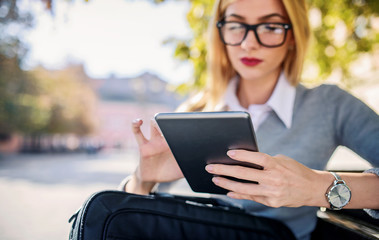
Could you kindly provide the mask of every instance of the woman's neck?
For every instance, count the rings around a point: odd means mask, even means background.
[[[264,78],[256,79],[244,79],[241,77],[237,91],[237,96],[240,102],[241,106],[246,108],[253,104],[262,104],[266,103],[272,94],[278,80],[280,72],[273,74],[268,76]]]

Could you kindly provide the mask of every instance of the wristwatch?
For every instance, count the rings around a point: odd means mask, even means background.
[[[330,209],[335,210],[339,210],[341,209],[348,204],[351,198],[351,192],[350,188],[346,185],[345,181],[342,180],[339,175],[333,172],[330,173],[336,178],[328,189],[326,193],[326,196],[327,200],[330,204]]]

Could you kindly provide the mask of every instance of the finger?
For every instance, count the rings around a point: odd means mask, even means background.
[[[230,192],[226,194],[228,195],[227,196],[231,198],[238,199],[242,199],[251,200],[262,204],[267,205],[267,198],[263,196],[259,196],[243,194],[238,193],[234,192]]]
[[[261,172],[263,170],[258,170],[253,168],[245,167],[237,165],[233,165],[215,164],[210,164],[205,167],[206,171],[214,175],[227,176],[228,176],[240,179],[259,182],[259,177],[257,177],[257,173]]]
[[[257,169],[243,166],[235,165],[214,164],[210,164],[205,167],[206,171],[214,175],[234,177],[239,179],[257,182],[262,185],[280,185],[281,177],[274,173],[279,171],[273,171],[270,169],[266,168],[262,170]]]
[[[264,167],[262,168],[270,167],[272,164],[272,158],[270,155],[260,152],[256,152],[244,150],[229,150],[227,153],[228,156],[233,159],[239,161],[243,161],[255,164]]]
[[[228,192],[227,195],[228,197],[236,199],[245,199],[252,200],[257,202],[258,197],[256,196],[249,195],[237,193],[238,192]]]
[[[220,187],[239,194],[255,196],[265,196],[265,194],[264,190],[259,184],[249,183],[244,183],[231,180],[221,177],[213,177],[212,180],[214,184]]]
[[[237,199],[243,199],[252,200],[259,203],[272,207],[278,207],[283,206],[284,202],[273,195],[272,192],[268,191],[263,187],[257,184],[241,183],[233,181],[220,177],[215,177],[211,180],[218,186],[224,188],[230,191],[227,194],[229,197]]]
[[[141,119],[136,119],[132,121],[132,130],[134,135],[136,139],[138,144],[140,145],[146,142],[147,142],[147,140],[143,134],[141,130],[141,125],[143,124],[143,120]]]

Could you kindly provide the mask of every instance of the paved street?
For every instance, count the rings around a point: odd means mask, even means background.
[[[67,223],[69,218],[91,194],[97,191],[108,189],[115,189],[120,181],[134,170],[137,162],[136,153],[101,153],[96,155],[76,154],[47,154],[13,155],[0,157],[0,240],[62,240],[67,239],[71,225]]]

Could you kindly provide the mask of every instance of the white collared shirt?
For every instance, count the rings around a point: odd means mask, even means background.
[[[282,72],[280,76],[273,92],[268,101],[264,104],[254,104],[250,105],[247,109],[241,106],[236,94],[239,80],[238,76],[233,78],[229,83],[227,88],[223,99],[226,106],[232,111],[246,111],[250,113],[252,119],[253,125],[255,130],[257,130],[261,124],[267,117],[270,111],[274,111],[288,129],[291,127],[292,123],[293,110],[296,92],[295,87],[291,86],[287,80],[283,72]]]

